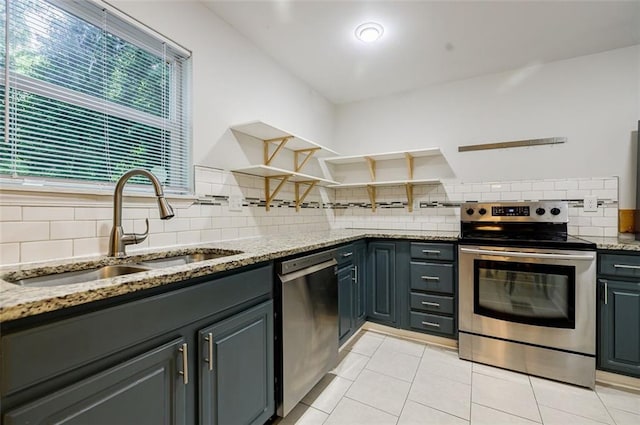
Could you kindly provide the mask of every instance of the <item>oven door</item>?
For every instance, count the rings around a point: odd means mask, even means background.
[[[466,246],[459,247],[459,300],[460,331],[587,354],[595,354],[596,300],[596,253],[592,251],[577,251],[504,247]]]

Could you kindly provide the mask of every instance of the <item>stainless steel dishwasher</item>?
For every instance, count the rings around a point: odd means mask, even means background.
[[[336,250],[331,250],[296,258],[279,263],[276,268],[280,282],[281,306],[282,316],[276,321],[281,323],[281,335],[282,341],[280,394],[277,413],[281,417],[286,416],[329,370],[336,366],[338,354],[338,320],[337,263],[334,257]]]

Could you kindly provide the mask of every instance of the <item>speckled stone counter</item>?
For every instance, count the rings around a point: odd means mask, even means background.
[[[205,276],[246,266],[332,246],[364,238],[378,238],[447,241],[457,241],[458,232],[395,231],[346,229],[285,236],[274,236],[236,240],[192,246],[185,248],[134,254],[122,259],[115,259],[103,256],[0,268],[0,276],[14,281],[58,272],[83,270],[113,264],[136,263],[161,257],[176,256],[203,250],[212,250],[236,251],[241,253],[179,266],[165,267],[111,278],[58,286],[40,287],[19,286],[0,279],[0,322],[10,321],[156,287],[167,285],[193,278]]]
[[[581,237],[583,239],[596,243],[597,249],[606,250],[636,251],[640,253],[640,241],[628,240],[621,239],[612,237]]]

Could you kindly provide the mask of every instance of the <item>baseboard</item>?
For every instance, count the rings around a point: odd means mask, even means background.
[[[640,394],[640,378],[629,377],[629,376],[613,373],[600,370],[596,370],[596,384],[610,386],[614,387],[618,387],[625,390],[632,391]]]
[[[422,333],[403,329],[396,328],[367,321],[363,324],[362,329],[386,335],[394,336],[425,343],[452,350],[458,350],[458,345],[457,340]]]

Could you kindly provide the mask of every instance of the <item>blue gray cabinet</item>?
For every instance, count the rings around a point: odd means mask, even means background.
[[[396,246],[395,242],[388,242],[377,241],[369,243],[368,248],[367,301],[367,315],[370,320],[392,326],[396,326]]]
[[[186,424],[186,390],[180,368],[185,339],[179,338],[96,375],[31,402],[11,411],[4,416],[4,424],[41,424],[39,423],[108,425],[119,424],[147,424],[151,425]]]
[[[341,345],[353,335],[365,321],[366,317],[365,268],[366,270],[366,244],[363,240],[352,244],[348,244],[337,249],[336,258],[338,262],[338,272],[337,276],[338,282],[339,326],[339,344]]]
[[[274,410],[273,329],[273,302],[269,301],[209,327],[200,330],[198,335],[200,375],[200,423],[204,425],[215,425],[236,424],[240,425],[263,424],[272,416]]]
[[[631,255],[624,253],[601,252],[599,256],[598,276],[599,290],[598,366],[601,369],[633,376],[640,377],[640,255]]]
[[[434,243],[412,242],[410,250],[411,256],[409,267],[410,271],[408,294],[409,302],[407,308],[409,313],[408,328],[409,329],[455,339],[457,332],[456,319],[457,315],[456,288],[456,252],[454,244],[448,243]]]
[[[1,356],[0,405],[4,424],[25,424],[46,422],[75,423],[145,423],[160,424],[229,423],[240,424],[263,423],[274,414],[272,293],[273,289],[273,266],[268,264],[195,279],[171,285],[171,290],[135,294],[135,298],[99,306],[90,304],[66,317],[34,323],[35,318],[26,324],[6,324],[0,339]],[[208,369],[208,342],[201,339],[204,330],[213,335],[214,373],[209,375],[209,382],[200,373],[202,368]],[[240,346],[244,351],[232,354]]]

